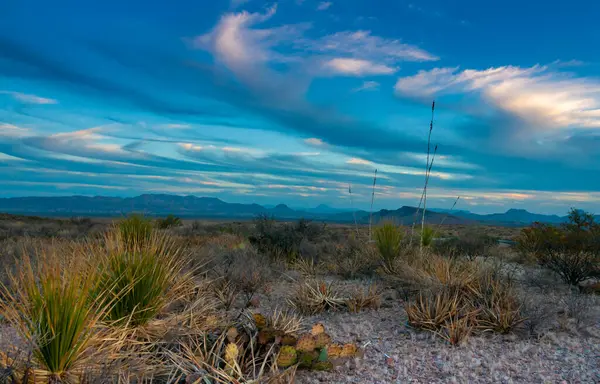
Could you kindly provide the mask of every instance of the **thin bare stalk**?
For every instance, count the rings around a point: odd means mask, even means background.
[[[427,190],[431,168],[433,164],[433,158],[432,163],[427,170],[426,178],[423,195],[424,195],[423,204],[423,212],[421,226],[422,234],[424,233],[425,221],[426,210],[427,198]],[[429,166],[430,147],[431,137],[433,126],[434,115],[435,107],[435,100],[432,103],[432,112],[430,124],[430,128],[428,138],[428,152],[427,156],[428,164]],[[420,247],[421,253],[423,248],[423,243],[421,240]],[[437,150],[437,144],[435,148]]]
[[[377,169],[375,169],[373,183],[372,193],[372,197],[370,209],[369,228],[369,242],[373,241],[372,240],[372,222],[373,206],[375,193],[375,189],[377,176]]]
[[[438,226],[438,230],[441,227],[447,218],[454,209],[458,202],[460,198],[460,196],[458,196],[454,202],[454,203],[451,208],[449,212],[447,212],[447,213],[441,221]]]
[[[351,188],[351,184],[349,184],[349,192],[351,204],[352,212],[353,210],[353,215],[355,226],[357,236],[357,240],[359,237],[359,233],[356,216],[356,212],[354,208],[352,192]]]
[[[411,231],[411,235],[409,245],[412,245],[412,241],[416,224],[419,214],[421,211],[421,205],[423,204],[426,191],[425,187],[422,192],[421,197],[414,216]],[[426,170],[426,179],[425,184],[427,185],[431,174],[431,170],[437,153],[437,144],[434,149],[434,152],[432,157],[429,166]]]

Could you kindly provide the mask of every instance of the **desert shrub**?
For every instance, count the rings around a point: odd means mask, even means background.
[[[559,227],[535,223],[530,227],[522,230],[517,240],[517,244],[520,251],[534,258],[540,265],[553,271],[567,284],[577,286],[584,281],[594,278],[600,278],[600,225],[596,223],[593,215],[573,209],[569,215],[568,222]]]
[[[563,282],[570,285],[577,286],[581,283],[592,278],[600,278],[600,254],[585,251],[551,250],[537,255],[537,260],[539,264],[551,270],[559,276]]]
[[[111,303],[110,307],[106,314],[105,319],[112,323],[134,327],[143,326],[156,317],[166,306],[179,299],[189,282],[189,275],[185,270],[187,261],[180,246],[168,235],[154,233],[141,244],[137,243],[132,247],[131,237],[123,237],[118,233],[108,233],[106,240],[106,247],[93,249],[92,253],[97,257],[99,266],[99,285],[96,293],[98,297],[106,297]]]
[[[79,380],[86,369],[90,369],[95,364],[94,357],[102,351],[102,344],[99,338],[95,337],[96,326],[100,321],[105,309],[102,304],[93,294],[98,280],[94,268],[90,268],[84,259],[77,257],[69,249],[55,250],[37,253],[35,264],[27,254],[18,261],[18,273],[11,275],[9,285],[0,286],[4,299],[0,301],[0,314],[14,326],[32,349],[36,377],[51,382],[74,382]]]
[[[126,218],[121,220],[116,224],[121,237],[121,240],[126,246],[131,248],[139,246],[143,244],[151,238],[153,232],[153,228],[151,220],[141,215],[133,214]]]
[[[341,295],[339,288],[333,283],[327,283],[322,280],[311,280],[298,283],[293,293],[291,298],[288,299],[288,303],[299,312],[306,315],[311,315],[323,312],[329,310],[334,310],[342,308],[345,304],[345,300]]]
[[[301,219],[294,223],[276,223],[275,220],[265,215],[260,215],[254,221],[254,232],[249,237],[250,242],[262,253],[268,254],[273,258],[284,258],[288,260],[292,260],[298,256],[300,252],[300,247],[303,242],[313,242],[324,233],[324,225],[317,224],[304,219]]]
[[[471,232],[458,237],[451,238],[443,241],[434,242],[433,249],[436,253],[449,257],[466,257],[470,259],[474,259],[478,257],[487,255],[490,250],[497,245],[497,239],[484,233],[475,232]]]
[[[247,303],[249,303],[257,292],[264,289],[271,278],[272,272],[268,258],[264,255],[257,252],[253,246],[243,241],[240,238],[234,237],[229,245],[213,248],[210,265],[207,266],[210,268],[210,277],[224,280],[230,285],[232,289],[244,295]]]
[[[384,265],[388,266],[392,264],[399,255],[403,236],[403,232],[395,224],[387,222],[375,229],[375,242],[383,260]]]
[[[156,220],[156,224],[157,228],[162,229],[167,229],[181,226],[182,222],[180,218],[171,214],[164,218],[160,218]]]
[[[325,262],[327,268],[330,272],[341,276],[346,279],[353,279],[362,276],[370,276],[375,272],[380,262],[380,258],[377,248],[371,244],[365,244],[351,238],[341,244],[337,244],[330,252]]]

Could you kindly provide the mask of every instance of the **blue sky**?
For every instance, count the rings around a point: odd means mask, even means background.
[[[548,2],[537,1],[521,2],[365,0],[281,0],[275,3],[258,0],[183,0],[175,2],[107,1],[51,1],[10,0],[0,3],[0,180],[4,196],[59,195],[71,194],[129,196],[146,193],[216,196],[230,202],[285,203],[294,207],[310,207],[323,203],[338,207],[368,207],[374,169],[378,170],[375,207],[388,208],[418,204],[423,184],[431,101],[437,100],[432,145],[439,145],[430,180],[429,205],[448,209],[457,196],[461,197],[459,208],[480,212],[498,212],[512,207],[563,215],[572,205],[600,213],[600,50],[594,48],[600,40],[597,24],[600,4],[594,1]]]

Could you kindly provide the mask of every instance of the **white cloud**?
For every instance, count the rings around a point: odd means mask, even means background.
[[[401,61],[434,61],[439,60],[439,58],[413,45],[403,43],[397,39],[390,39],[372,35],[371,31],[359,30],[357,31],[346,31],[334,33],[315,40],[302,42],[306,49],[317,52],[352,55],[354,58],[365,59],[370,59],[376,61],[391,64]]]
[[[322,63],[317,67],[321,72],[324,68],[327,74],[359,75],[366,74],[393,74],[401,61],[435,61],[437,57],[413,45],[407,44],[395,39],[389,39],[373,35],[370,31],[350,31],[340,32],[318,38],[309,38],[304,33],[311,27],[310,23],[289,24],[271,28],[259,28],[258,25],[273,18],[278,10],[275,5],[263,13],[250,13],[245,11],[225,14],[211,32],[193,39],[193,46],[210,51],[229,69],[246,80],[256,83],[258,78],[269,77],[272,83],[276,72],[268,68],[267,63],[302,63],[304,68],[315,69],[314,63]],[[263,71],[262,76],[257,76],[256,71]]]
[[[54,99],[46,98],[34,95],[17,92],[7,91],[0,91],[0,94],[7,94],[12,96],[16,100],[23,103],[30,104],[38,104],[42,105],[47,104],[56,104],[59,102]]]
[[[400,94],[419,97],[448,93],[477,93],[488,103],[529,123],[533,127],[537,127],[543,130],[566,128],[600,128],[600,79],[576,77],[571,75],[550,70],[549,67],[537,65],[529,68],[510,66],[491,68],[484,70],[466,70],[460,71],[456,68],[438,68],[428,71],[421,71],[413,76],[400,78],[396,84],[395,89]]]
[[[328,9],[334,4],[331,2],[327,1],[323,1],[318,4],[317,9],[319,11],[323,11]]]
[[[326,145],[321,139],[315,138],[309,138],[304,140],[305,143],[314,146],[322,146]]]
[[[337,58],[327,61],[324,66],[335,73],[355,76],[378,75],[386,75],[393,74],[397,69],[382,64],[378,64],[367,60],[347,58]]]
[[[356,165],[365,165],[372,166],[375,164],[372,162],[364,159],[358,158],[352,158],[346,161],[347,164]]]
[[[32,133],[30,129],[9,124],[5,123],[0,123],[0,136],[11,137],[26,137],[31,135]]]
[[[381,84],[375,81],[365,81],[361,86],[353,89],[352,92],[372,91],[377,90],[379,89],[380,85]]]

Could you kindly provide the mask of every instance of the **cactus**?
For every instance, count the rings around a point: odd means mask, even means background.
[[[227,363],[232,366],[237,362],[237,359],[239,355],[239,350],[238,346],[234,343],[228,343],[225,349],[225,356],[224,358]]]
[[[325,332],[324,325],[321,323],[317,323],[312,327],[311,334],[314,336],[316,336],[320,334]]]
[[[340,357],[352,357],[356,355],[358,351],[357,345],[353,343],[349,343],[344,345],[341,352]]]
[[[288,334],[287,334],[283,336],[281,341],[282,345],[287,346],[295,346],[297,342],[297,338],[292,335]]]
[[[259,331],[258,336],[258,343],[264,345],[269,343],[275,341],[276,335],[276,331],[272,329],[268,328]]]
[[[239,333],[236,327],[230,327],[227,331],[227,339],[230,343],[234,343],[239,335]]]
[[[306,334],[299,338],[296,344],[296,348],[298,351],[305,352],[311,352],[315,350],[316,346],[316,342],[313,336],[309,334]]]
[[[333,369],[333,365],[331,362],[327,361],[320,361],[313,364],[312,369],[316,371],[330,371]]]
[[[259,313],[256,313],[252,315],[257,328],[260,330],[261,330],[267,326],[267,321],[264,315],[263,315]]]
[[[295,348],[291,346],[283,346],[281,349],[277,358],[277,365],[280,367],[285,368],[289,367],[293,365],[297,362],[297,352]]]
[[[333,358],[337,358],[341,356],[343,349],[344,348],[340,345],[336,344],[332,344],[327,346],[327,350],[329,357]]]
[[[303,369],[308,369],[312,367],[314,360],[315,362],[318,358],[318,354],[315,350],[311,352],[304,352],[300,353],[298,360],[299,366],[298,364],[298,368]]]
[[[330,344],[331,342],[331,338],[328,334],[323,332],[324,333],[320,333],[315,336],[314,336],[316,348],[323,348]]]

